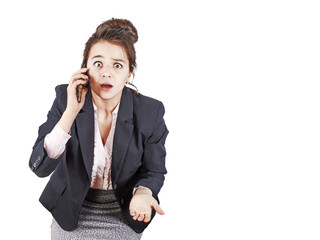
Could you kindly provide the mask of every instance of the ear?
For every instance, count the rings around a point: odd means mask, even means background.
[[[132,77],[133,73],[131,72],[129,72],[127,80],[127,82],[130,82],[130,78]]]

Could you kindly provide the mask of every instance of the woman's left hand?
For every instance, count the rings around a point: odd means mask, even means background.
[[[150,190],[149,189],[139,188],[141,189],[137,189],[131,200],[129,208],[130,212],[130,214],[133,218],[135,220],[147,222],[149,222],[151,218],[152,208],[154,208],[157,213],[164,216],[164,212],[158,204],[158,202],[154,199]]]

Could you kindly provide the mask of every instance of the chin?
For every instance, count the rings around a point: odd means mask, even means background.
[[[121,97],[122,89],[118,91],[113,91],[116,89],[114,89],[109,92],[99,91],[97,95],[97,92],[96,95],[103,100],[110,100],[115,98],[120,95]]]
[[[117,95],[113,94],[111,94],[107,93],[109,94],[103,93],[102,94],[98,94],[99,97],[104,100],[109,100],[115,97]]]

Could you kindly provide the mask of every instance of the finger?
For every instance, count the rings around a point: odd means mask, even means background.
[[[86,80],[90,77],[89,76],[85,74],[79,74],[75,76],[74,75],[73,80],[77,80],[81,79]]]
[[[139,221],[143,221],[145,219],[145,215],[144,214],[140,214],[137,220]]]
[[[136,214],[135,210],[131,209],[128,211],[130,211],[130,215],[133,216],[137,215]]]
[[[78,70],[72,74],[72,77],[79,74],[83,73],[83,74],[87,72],[88,70],[88,68],[82,68]]]
[[[70,84],[69,85],[68,87],[72,89],[74,92],[76,88],[76,87],[81,84],[85,84],[88,82],[85,80],[80,79]]]
[[[69,82],[70,83],[72,83],[78,80],[87,80],[89,78],[88,75],[84,74],[78,74],[72,77],[71,78]]]
[[[133,216],[133,219],[136,220],[138,219],[140,215],[139,214],[135,214],[135,216]]]
[[[150,221],[151,219],[151,213],[149,214],[150,213],[146,214],[145,215],[144,222],[146,223]]]
[[[75,81],[71,84],[77,85],[82,84],[88,83],[87,82],[87,80],[81,79],[79,79]]]
[[[77,79],[81,78],[86,79],[87,74],[85,74],[89,71],[88,70],[87,68],[83,68],[81,69],[80,69],[72,74],[70,79],[69,83],[73,82],[76,78]]]
[[[164,210],[159,206],[157,202],[156,202],[152,205],[155,210],[158,214],[163,215],[165,214]]]

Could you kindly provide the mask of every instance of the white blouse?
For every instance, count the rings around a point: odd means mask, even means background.
[[[95,133],[94,136],[94,159],[92,171],[92,175],[91,188],[100,189],[105,189],[109,190],[112,189],[111,174],[112,151],[113,145],[113,141],[116,124],[118,114],[119,104],[112,113],[112,123],[108,137],[104,146],[102,141],[101,136],[99,129],[97,117],[97,108],[93,102],[94,110]]]

